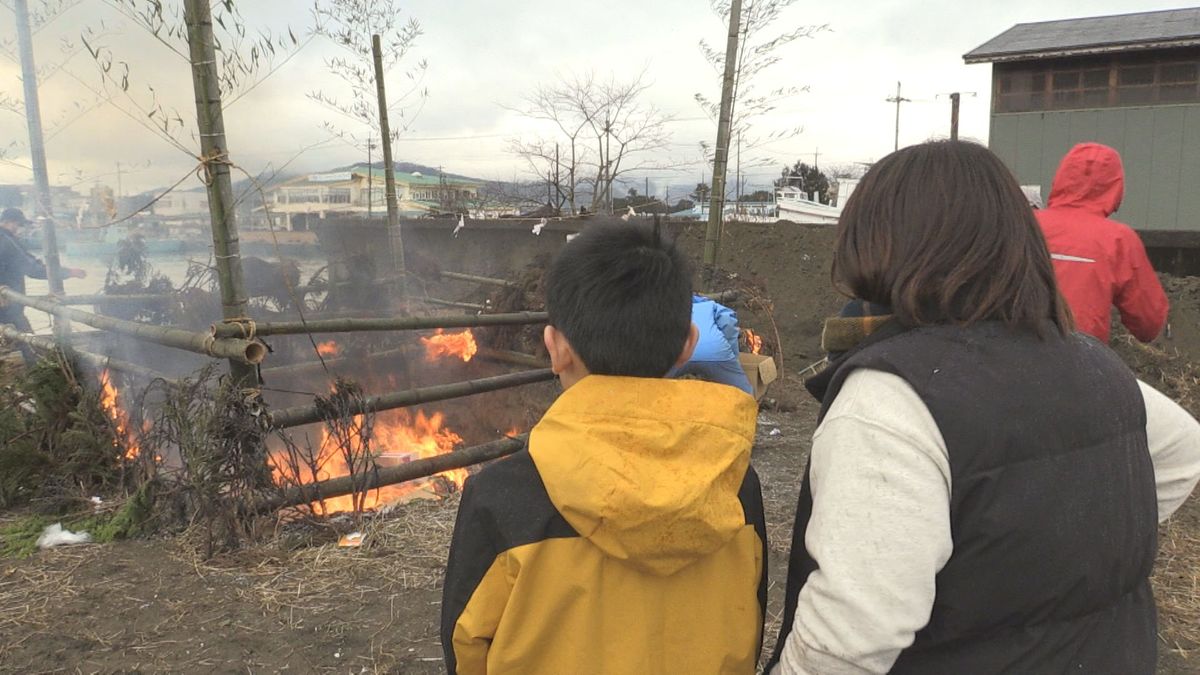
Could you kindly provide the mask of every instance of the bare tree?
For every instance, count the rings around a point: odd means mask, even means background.
[[[410,53],[423,31],[414,18],[403,19],[395,0],[315,0],[312,11],[315,21],[314,33],[325,38],[342,50],[344,54],[325,59],[326,68],[346,85],[348,96],[339,96],[323,90],[312,91],[307,96],[349,122],[352,127],[347,131],[342,125],[326,122],[325,129],[366,151],[369,142],[380,137],[380,118],[372,51],[372,35],[381,35],[384,72],[394,72]],[[423,107],[429,93],[423,84],[429,64],[421,58],[402,70],[408,86],[401,88],[388,87],[389,91],[402,91],[387,104],[391,124],[389,144],[408,131]]]
[[[550,122],[553,129],[549,136],[532,141],[513,140],[509,149],[527,160],[539,176],[557,175],[559,189],[574,213],[580,201],[580,186],[591,185],[592,211],[611,212],[613,188],[627,173],[669,169],[653,156],[667,148],[670,136],[667,126],[672,118],[644,100],[650,86],[643,73],[629,80],[619,80],[614,75],[602,80],[592,75],[566,77],[552,85],[543,85],[525,97],[523,106],[515,109],[530,118]],[[548,149],[558,144],[561,158],[547,167]]]
[[[290,28],[277,33],[264,29],[249,29],[234,0],[218,0],[214,4],[214,26],[220,29],[215,38],[220,47],[217,51],[217,67],[219,88],[226,109],[238,102],[286,64],[305,46]],[[134,73],[129,62],[103,41],[110,34],[103,24],[100,28],[90,27],[81,34],[80,41],[96,63],[101,73],[102,84],[99,90],[80,78],[72,76],[80,85],[98,95],[109,97],[114,108],[164,141],[190,156],[199,156],[192,146],[198,139],[187,139],[184,134],[196,125],[185,120],[195,118],[195,111],[183,112],[160,96],[160,91],[150,84],[134,86]],[[165,50],[190,67],[188,35],[182,4],[173,3],[169,6],[159,0],[102,0],[106,5],[157,41]],[[190,100],[183,110],[190,110]]]
[[[730,158],[747,152],[745,165],[759,167],[773,164],[775,160],[753,152],[781,140],[794,137],[803,131],[797,126],[761,132],[754,131],[761,119],[777,109],[780,103],[808,90],[807,86],[787,86],[764,91],[756,86],[759,75],[781,62],[781,48],[798,40],[812,37],[828,29],[828,25],[804,25],[777,32],[771,32],[785,10],[795,4],[798,0],[745,0],[742,6],[741,26],[735,75],[730,143]],[[723,49],[715,48],[705,40],[700,40],[701,53],[719,77],[723,72],[725,55]],[[715,121],[719,115],[720,101],[698,92],[694,98],[704,111]],[[727,24],[730,10],[730,0],[711,0],[713,12]],[[711,161],[712,147],[702,142],[702,151],[707,161]]]

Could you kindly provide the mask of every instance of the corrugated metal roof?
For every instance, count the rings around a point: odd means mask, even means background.
[[[966,63],[1022,60],[1053,56],[1057,57],[1140,49],[1191,46],[1200,45],[1200,7],[1162,11],[1018,24],[963,56]]]

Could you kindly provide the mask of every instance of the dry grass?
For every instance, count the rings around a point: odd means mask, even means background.
[[[55,611],[66,598],[77,595],[79,591],[73,582],[76,570],[96,557],[101,548],[97,546],[75,546],[48,550],[41,555],[51,564],[40,566],[15,565],[13,561],[0,559],[0,635],[12,634],[21,629],[32,626],[44,629],[51,624]],[[0,662],[10,650],[20,647],[21,642],[0,641]]]
[[[1159,550],[1152,582],[1159,609],[1159,623],[1160,637],[1165,647],[1186,657],[1195,656],[1200,648],[1200,534],[1196,531],[1200,518],[1182,519],[1177,517],[1160,527]]]
[[[1188,658],[1200,652],[1200,504],[1195,503],[1198,496],[1194,494],[1176,515],[1160,527],[1158,556],[1152,581],[1159,609],[1160,638],[1166,648]],[[1118,334],[1113,343],[1114,347],[1139,378],[1170,397],[1196,417],[1200,418],[1200,368],[1177,350],[1142,344],[1127,334]]]
[[[357,547],[339,547],[337,538],[353,529],[351,518],[338,515],[322,526],[305,521],[283,525],[278,536],[268,543],[203,560],[196,547],[184,543],[177,548],[177,555],[192,565],[201,576],[236,571],[250,580],[238,593],[260,604],[266,613],[323,615],[344,611],[369,595],[396,596],[406,591],[440,589],[444,575],[446,556],[459,503],[459,494],[439,499],[426,498],[434,493],[419,492],[413,500],[362,516],[362,544]]]

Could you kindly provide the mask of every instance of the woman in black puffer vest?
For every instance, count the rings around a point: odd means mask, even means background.
[[[1155,607],[1148,580],[1156,553],[1156,526],[1185,501],[1200,477],[1200,424],[1166,397],[1140,382],[1106,346],[1074,330],[1040,230],[1015,179],[993,153],[977,144],[951,141],[908,147],[880,161],[866,175],[840,218],[834,265],[834,281],[866,316],[883,307],[891,319],[842,317],[825,335],[857,336],[808,387],[823,404],[796,517],[783,626],[769,671],[788,674],[941,673],[959,675],[1067,673],[1153,675],[1156,661]]]

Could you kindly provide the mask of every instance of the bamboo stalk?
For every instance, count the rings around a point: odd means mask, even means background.
[[[381,467],[364,476],[345,476],[299,486],[290,486],[277,496],[259,503],[254,511],[263,513],[350,494],[427,477],[449,470],[463,468],[513,454],[523,449],[528,441],[528,433],[510,438],[506,438],[459,450],[390,467]]]
[[[444,278],[471,282],[484,285],[488,285],[512,288],[519,288],[522,286],[515,282],[507,280],[463,273],[444,271],[440,271],[439,276]]]
[[[173,296],[162,294],[140,294],[120,295],[96,294],[94,295],[73,295],[57,297],[53,296],[29,296],[33,299],[54,302],[64,305],[97,305],[120,302],[140,302],[144,303],[159,302],[165,302],[171,300]]]
[[[366,354],[361,357],[340,356],[319,361],[310,361],[262,369],[261,374],[264,378],[277,377],[297,377],[313,375],[322,375],[328,370],[335,371],[349,364],[356,365],[366,365],[375,360],[399,357],[411,357],[419,350],[414,347],[402,347],[400,348]],[[484,360],[531,368],[546,368],[550,365],[548,361],[535,356],[518,352],[479,347],[476,357]]]
[[[262,377],[292,377],[315,374],[323,374],[327,368],[333,370],[348,364],[359,364],[369,361],[400,356],[409,356],[414,351],[414,347],[402,347],[400,348],[367,354],[361,358],[350,356],[340,356],[332,358],[327,358],[323,361],[308,361],[300,363],[278,366],[261,370]]]
[[[351,406],[347,412],[351,415],[358,415],[369,411],[376,412],[468,396],[552,380],[556,375],[549,369],[526,371],[443,385],[438,385],[385,394],[368,398]],[[269,414],[269,425],[276,428],[289,428],[322,421],[324,417],[316,404],[283,409]]]
[[[0,324],[0,335],[9,340],[26,344],[41,351],[52,352],[60,350],[95,368],[102,369],[111,369],[143,377],[151,380],[160,379],[174,385],[175,380],[155,370],[129,362],[78,349],[71,345],[63,345],[47,337],[23,333],[8,325]]]
[[[397,287],[402,305],[407,302],[407,289],[405,257],[398,206],[392,148],[392,138],[388,114],[389,106],[387,99],[383,60],[383,54],[380,35],[375,33],[372,37],[372,52],[378,103],[378,110],[382,149],[384,157],[385,196],[388,216],[388,240],[392,263],[392,271],[400,277]],[[368,191],[373,185],[373,167],[368,167]]]
[[[486,306],[481,304],[447,300],[429,297],[425,297],[418,300],[426,304],[462,309],[477,312],[482,312],[486,310]]]
[[[102,330],[132,337],[148,342],[205,355],[236,361],[241,364],[254,365],[262,362],[267,352],[266,347],[259,342],[244,339],[218,338],[205,334],[168,326],[158,326],[108,317],[61,305],[55,302],[35,299],[16,292],[9,288],[0,286],[0,298]]]
[[[306,322],[296,321],[272,322],[254,324],[253,334],[261,336],[380,331],[419,330],[430,330],[440,328],[469,328],[495,326],[529,325],[545,323],[548,317],[545,312],[519,312],[503,314],[486,314],[470,316],[400,317],[362,319],[352,318],[311,320]],[[212,325],[211,334],[218,338],[243,337],[248,334],[249,328],[237,323],[220,323]]]
[[[476,356],[488,360],[493,361],[531,368],[547,368],[551,365],[548,360],[532,355],[519,352],[504,350],[498,350],[481,346],[478,349]]]
[[[236,204],[231,175],[232,165],[225,130],[220,76],[209,0],[184,0],[184,24],[186,28],[201,151],[202,177],[206,183],[216,270],[222,305],[222,317],[227,320],[247,317],[247,301],[236,216]],[[239,387],[257,386],[257,370],[247,365],[260,362],[265,355],[265,348],[259,345],[263,352],[256,361],[232,354],[228,356],[231,375]]]

